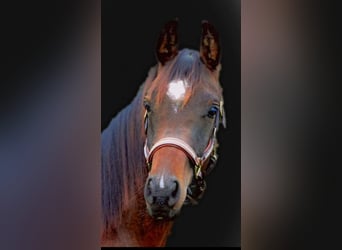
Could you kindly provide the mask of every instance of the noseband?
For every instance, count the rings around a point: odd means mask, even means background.
[[[220,102],[220,107],[219,114],[216,114],[215,118],[214,127],[207,146],[203,153],[200,156],[196,154],[195,150],[186,142],[184,140],[174,137],[166,137],[159,140],[149,149],[147,142],[147,136],[146,138],[144,148],[144,153],[147,165],[148,171],[150,171],[152,164],[153,157],[156,152],[162,148],[167,147],[172,147],[177,149],[183,152],[193,164],[194,176],[190,185],[187,190],[187,197],[184,204],[197,204],[199,199],[202,197],[204,192],[206,188],[206,183],[203,177],[209,174],[216,164],[218,157],[217,153],[217,149],[218,145],[216,137],[216,133],[218,129],[220,121],[223,116],[223,104],[224,103]],[[145,132],[147,135],[148,121],[148,112],[146,111],[144,116],[144,120]]]

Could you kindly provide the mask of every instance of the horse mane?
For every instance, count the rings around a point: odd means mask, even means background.
[[[101,134],[101,138],[102,144],[101,149],[102,173],[101,177],[102,185],[102,219],[107,232],[114,231],[121,221],[121,215],[126,209],[136,205],[136,193],[142,192],[147,174],[145,159],[143,153],[143,148],[145,137],[143,122],[143,116],[144,112],[143,105],[143,91],[141,86],[139,91],[131,103],[119,112],[111,121],[107,128]],[[155,68],[151,68],[145,83],[151,82],[155,74]]]

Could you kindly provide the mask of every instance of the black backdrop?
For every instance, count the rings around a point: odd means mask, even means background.
[[[219,153],[219,161],[215,169],[207,178],[207,190],[199,205],[192,207],[184,207],[176,220],[170,237],[166,246],[225,246],[240,247],[240,203],[241,199],[240,150],[241,143],[240,126],[240,102],[241,98],[240,79],[240,1],[154,1],[102,1],[101,48],[101,125],[103,130],[112,118],[124,107],[129,104],[136,94],[140,85],[144,82],[150,67],[156,64],[154,50],[157,37],[165,22],[175,17],[179,17],[179,49],[186,47],[198,50],[201,30],[201,20],[205,19],[214,24],[220,34],[222,49],[222,67],[220,81],[224,91],[225,108],[227,120],[227,129],[219,128],[218,139],[220,144]]]

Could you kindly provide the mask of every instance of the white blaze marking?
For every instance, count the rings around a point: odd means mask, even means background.
[[[162,175],[160,181],[159,186],[161,187],[159,188],[164,188],[165,187],[164,182],[164,175]]]
[[[183,99],[185,95],[186,90],[188,86],[188,84],[186,81],[182,80],[173,80],[175,81],[170,82],[168,88],[167,94],[169,97],[171,99],[175,101],[179,101]]]

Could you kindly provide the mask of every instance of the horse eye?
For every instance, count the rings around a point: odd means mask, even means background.
[[[145,102],[144,105],[145,108],[147,112],[150,112],[151,111],[151,107],[149,103]]]
[[[207,116],[210,118],[214,118],[217,114],[219,110],[220,109],[216,106],[212,106],[209,110]]]

